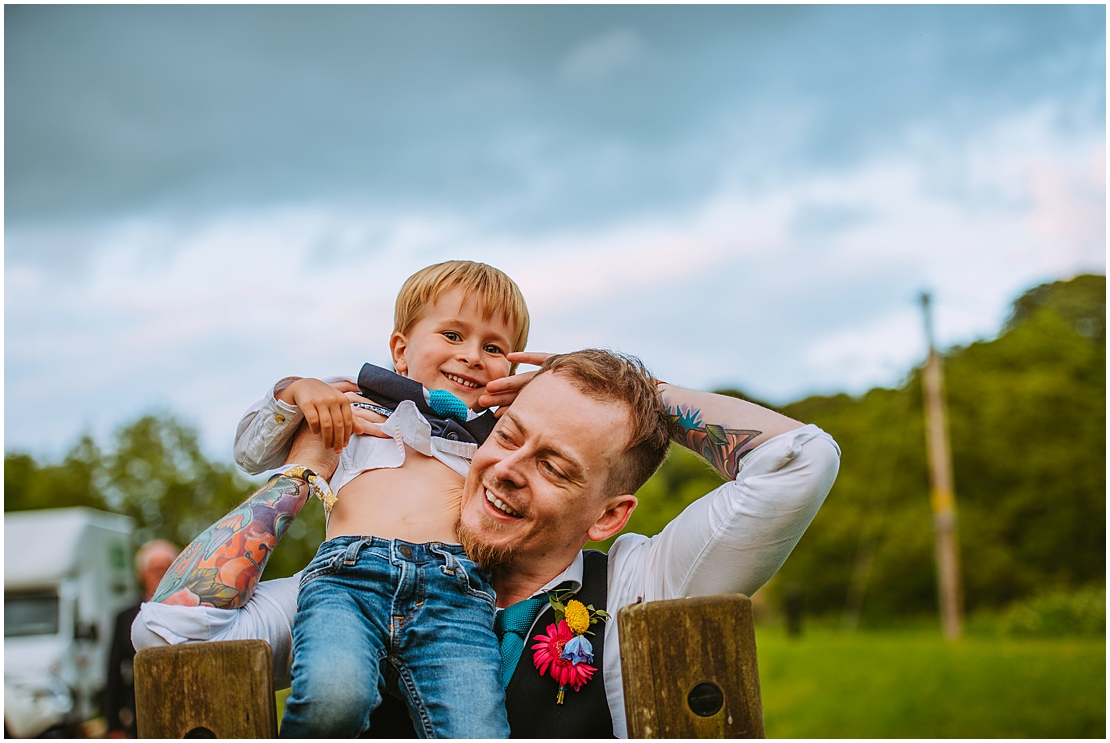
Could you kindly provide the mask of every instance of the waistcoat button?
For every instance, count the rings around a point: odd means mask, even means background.
[[[447,433],[445,438],[452,441],[457,441],[459,438],[458,434],[452,431]]]

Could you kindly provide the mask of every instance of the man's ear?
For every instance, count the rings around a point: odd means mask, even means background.
[[[629,494],[623,494],[609,498],[608,507],[587,532],[588,538],[592,541],[602,541],[620,532],[627,523],[638,502],[636,496]]]
[[[392,359],[394,367],[398,374],[405,375],[407,371],[407,363],[405,353],[407,349],[407,338],[399,331],[393,333],[390,339],[390,347]]]

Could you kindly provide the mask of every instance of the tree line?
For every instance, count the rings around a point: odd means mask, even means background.
[[[950,349],[944,357],[965,602],[969,611],[996,609],[1046,591],[1105,584],[1105,277],[1086,275],[1033,288],[1016,300],[1010,317],[996,338]],[[838,441],[843,453],[839,477],[825,504],[788,561],[763,592],[776,605],[785,590],[802,589],[810,612],[853,615],[865,622],[935,612],[937,603],[932,523],[925,449],[920,368],[894,389],[875,388],[862,395],[815,396],[778,408],[787,416],[822,427]],[[18,451],[5,455],[5,511],[82,505],[127,514],[138,524],[137,541],[162,536],[182,546],[247,496],[261,481],[244,479],[232,465],[208,460],[200,450],[196,432],[167,414],[145,416],[119,430],[105,448],[86,435],[58,462],[42,462]],[[696,456],[675,445],[663,467],[637,494],[641,502],[626,530],[655,535],[686,506],[721,483],[719,476]],[[266,571],[266,578],[288,576],[308,563],[325,533],[321,506],[310,501],[277,550]]]
[[[1015,301],[1010,317],[996,338],[950,349],[944,359],[965,604],[969,611],[994,610],[1041,593],[1105,584],[1106,445],[1105,440],[1105,276],[1086,275],[1032,288]],[[826,429],[843,449],[839,476],[824,506],[776,578],[764,589],[777,604],[786,589],[801,589],[810,612],[854,615],[866,621],[936,612],[937,592],[920,367],[895,389],[873,389],[860,396],[814,396],[779,408],[785,415]],[[643,490],[627,530],[650,535],[660,531],[682,508],[720,483],[719,476],[687,452],[673,446],[668,460]]]
[[[120,429],[104,449],[87,434],[58,463],[40,462],[24,452],[5,454],[5,511],[82,506],[123,514],[136,520],[134,540],[137,546],[153,538],[167,539],[182,547],[251,494],[263,481],[245,479],[233,465],[207,459],[200,448],[197,432],[167,413],[146,415]],[[324,536],[324,520],[321,505],[314,500],[305,506],[267,565],[265,578],[290,576],[310,560]]]

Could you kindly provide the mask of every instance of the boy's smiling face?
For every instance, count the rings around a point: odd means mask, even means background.
[[[463,301],[462,291],[456,288],[443,293],[405,333],[395,332],[390,339],[392,358],[397,372],[421,384],[428,389],[442,389],[450,392],[474,410],[488,382],[508,375],[510,363],[505,355],[510,352],[515,329],[506,323],[496,310],[490,318],[485,318],[477,297],[474,293]]]

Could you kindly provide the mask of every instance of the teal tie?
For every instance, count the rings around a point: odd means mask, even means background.
[[[436,389],[429,391],[428,405],[441,417],[454,419],[460,423],[466,423],[468,415],[468,407],[454,395],[448,391]]]
[[[499,638],[502,661],[501,669],[503,685],[507,687],[524,649],[526,642],[525,638],[536,617],[548,603],[547,595],[543,594],[517,603],[498,612],[495,619],[495,632]]]

